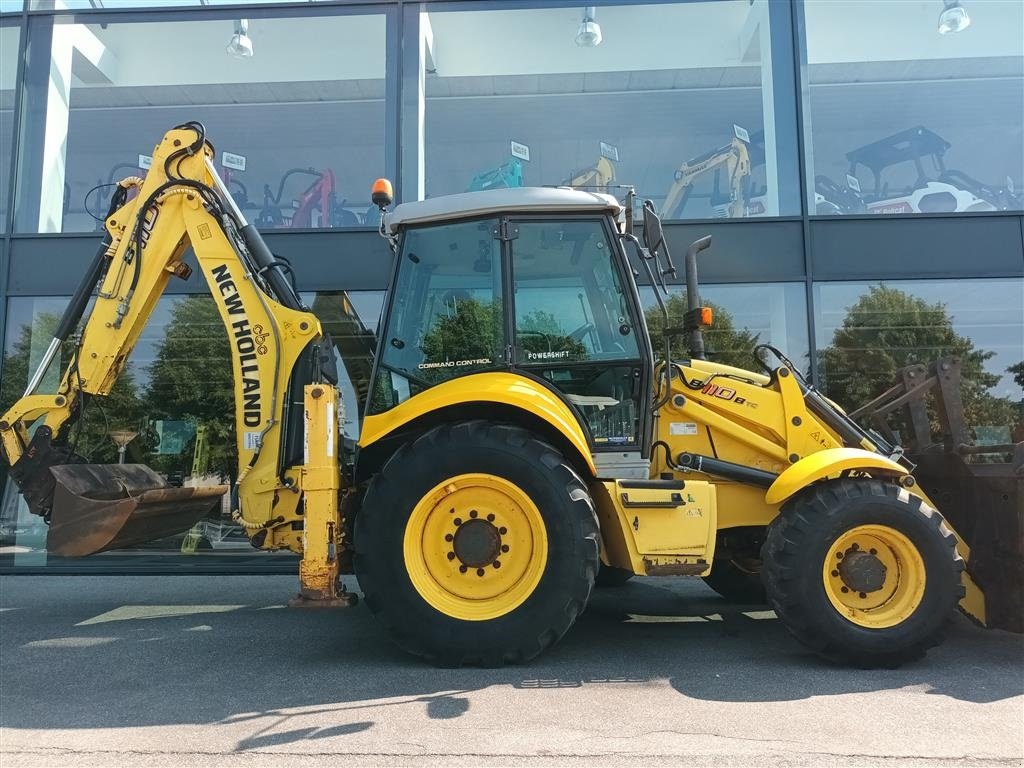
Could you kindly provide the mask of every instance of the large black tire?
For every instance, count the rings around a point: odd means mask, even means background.
[[[518,427],[477,420],[436,427],[397,451],[370,483],[354,526],[355,570],[367,605],[400,648],[440,666],[478,665],[494,666],[531,660],[563,636],[588,603],[598,568],[598,525],[591,498],[580,478],[558,450]],[[505,614],[484,620],[468,620],[447,615],[427,601],[413,584],[406,565],[403,544],[406,526],[418,502],[433,488],[451,478],[470,473],[487,473],[515,484],[536,506],[545,527],[548,556],[538,583],[521,604]]]
[[[835,480],[817,484],[788,501],[769,529],[763,550],[763,578],[770,604],[791,633],[806,646],[828,659],[855,666],[891,668],[923,656],[927,649],[941,642],[943,629],[965,591],[960,579],[965,563],[956,550],[956,540],[938,512],[894,483],[865,478]],[[875,525],[893,529],[910,541],[924,565],[924,593],[910,613],[886,627],[865,627],[844,616],[832,603],[826,590],[824,564],[833,545],[856,527]]]
[[[633,578],[634,574],[631,570],[606,565],[601,562],[597,575],[595,585],[600,588],[616,588],[624,585]]]
[[[760,563],[749,562],[730,559],[715,559],[711,573],[704,578],[704,582],[722,597],[731,602],[739,604],[762,605],[767,604],[767,597],[760,573]]]

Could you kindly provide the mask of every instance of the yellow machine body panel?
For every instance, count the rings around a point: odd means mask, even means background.
[[[784,471],[767,491],[765,501],[769,504],[780,504],[812,483],[847,470],[865,470],[877,473],[902,476],[907,474],[907,469],[885,456],[860,449],[846,448],[833,448],[818,452],[799,461]]]
[[[642,481],[619,480],[594,482],[591,487],[601,527],[605,561],[610,565],[644,575],[704,575],[710,571],[716,540],[717,503],[715,485],[704,481],[686,481],[677,488],[649,487]]]
[[[543,386],[523,376],[505,372],[486,372],[454,379],[437,385],[410,398],[384,413],[366,416],[363,421],[359,443],[360,448],[367,448],[398,429],[418,419],[450,407],[475,403],[490,403],[503,406],[511,406],[541,419],[557,430],[573,447],[590,470],[591,476],[596,476],[597,472],[584,431],[576,416],[563,401]]]

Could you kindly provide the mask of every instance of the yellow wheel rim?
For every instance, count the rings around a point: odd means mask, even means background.
[[[463,474],[441,482],[423,496],[412,512],[404,531],[404,559],[411,581],[419,594],[433,607],[446,615],[462,620],[485,621],[507,614],[522,604],[535,590],[545,570],[548,554],[547,532],[538,508],[522,489],[501,477],[488,474]]]
[[[824,590],[832,604],[845,618],[862,627],[881,629],[896,626],[911,616],[921,603],[925,591],[926,573],[923,559],[915,546],[904,534],[890,527],[879,525],[861,525],[846,531],[831,545],[823,565]]]

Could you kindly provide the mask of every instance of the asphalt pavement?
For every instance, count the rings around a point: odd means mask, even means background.
[[[896,670],[853,671],[809,656],[764,608],[729,605],[696,580],[639,578],[621,588],[598,591],[585,614],[562,642],[530,665],[497,669],[434,670],[391,646],[363,605],[341,610],[296,610],[283,607],[295,588],[293,576],[9,576],[0,578],[0,766],[328,766],[401,765],[654,766],[715,765],[1012,766],[1024,764],[1024,637],[979,629],[960,618],[952,623],[947,642],[923,660]]]

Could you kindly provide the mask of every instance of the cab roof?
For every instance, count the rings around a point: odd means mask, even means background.
[[[584,212],[617,216],[623,207],[612,195],[562,187],[519,187],[470,192],[437,197],[421,201],[400,204],[385,216],[385,223],[389,232],[396,233],[400,227],[496,214]]]

